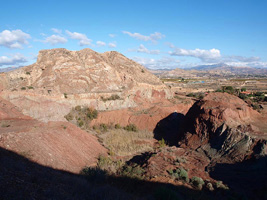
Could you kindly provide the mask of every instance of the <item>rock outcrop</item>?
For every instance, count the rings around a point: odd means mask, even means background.
[[[217,162],[227,162],[242,161],[247,157],[259,155],[267,155],[267,136],[264,125],[266,126],[266,118],[261,117],[261,114],[251,108],[242,100],[235,96],[225,93],[211,93],[204,98],[204,99],[197,102],[192,106],[186,115],[184,122],[179,135],[180,139],[179,144],[184,147],[188,147],[199,151],[203,151],[209,158]]]

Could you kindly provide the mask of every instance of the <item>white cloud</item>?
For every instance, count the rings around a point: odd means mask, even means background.
[[[117,46],[116,42],[112,42],[108,44],[108,47],[113,48],[115,48]]]
[[[79,40],[79,44],[80,46],[91,45],[92,40],[90,39],[84,34],[76,32],[71,32],[67,30],[66,31],[67,35],[68,34],[71,39]]]
[[[52,45],[60,44],[60,43],[62,44],[67,42],[67,39],[61,36],[57,35],[53,35],[48,37],[44,40],[44,43],[48,43]]]
[[[106,46],[106,43],[102,41],[97,41],[96,43],[98,47]]]
[[[198,48],[193,50],[189,50],[176,47],[174,47],[173,45],[171,46],[174,50],[169,52],[170,55],[175,56],[186,56],[195,57],[201,59],[202,61],[209,62],[214,62],[218,61],[221,57],[220,50],[214,48],[209,50],[199,49]]]
[[[159,59],[148,58],[138,57],[134,57],[133,60],[134,60],[140,64],[143,65],[148,68],[153,69],[171,68],[177,68],[180,62],[180,61],[172,57],[163,57]]]
[[[60,34],[62,33],[62,30],[54,28],[50,29],[55,33]]]
[[[113,38],[117,36],[114,34],[109,34],[109,37]]]
[[[20,49],[24,48],[21,46],[28,44],[28,39],[32,38],[31,37],[29,34],[25,33],[22,31],[18,29],[19,30],[15,30],[9,31],[10,30],[5,30],[0,33],[0,46],[4,46],[11,49]]]
[[[260,61],[260,57],[252,56],[252,57],[236,56],[226,56],[225,55],[224,60],[229,62],[234,61],[247,62],[251,62]]]
[[[148,50],[142,43],[137,50],[137,52],[151,54],[158,54],[161,52],[158,50]]]
[[[16,54],[11,57],[4,56],[0,56],[0,66],[9,65],[14,65],[27,62],[27,60],[22,54],[18,53]]]
[[[158,32],[153,33],[148,36],[143,35],[139,33],[133,33],[126,31],[121,31],[125,34],[129,35],[129,36],[139,40],[148,41],[152,41],[154,43],[158,40],[159,40],[165,37],[166,36]]]

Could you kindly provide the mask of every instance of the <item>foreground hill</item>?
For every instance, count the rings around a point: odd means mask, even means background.
[[[71,123],[65,122],[52,122],[46,123],[40,122],[22,114],[17,107],[0,97],[0,147],[12,151],[40,164],[58,169],[74,172],[78,172],[86,165],[95,165],[98,157],[101,154],[106,154],[106,149],[102,146],[101,146],[96,137],[80,129]]]

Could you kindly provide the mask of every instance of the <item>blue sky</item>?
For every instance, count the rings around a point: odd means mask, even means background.
[[[205,64],[226,63],[230,65],[240,66],[267,67],[267,1],[263,0],[174,0],[144,0],[98,1],[48,0],[44,1],[38,0],[1,1],[0,24],[0,67],[7,67],[27,65],[35,62],[39,49],[64,48],[71,50],[79,50],[85,48],[90,48],[98,52],[102,52],[114,50],[120,52],[126,56],[150,68],[163,68],[190,67]]]

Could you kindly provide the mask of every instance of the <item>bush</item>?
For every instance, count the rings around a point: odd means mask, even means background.
[[[84,122],[81,120],[80,122],[79,120],[78,126],[80,127],[84,126]]]
[[[105,102],[108,101],[120,99],[120,96],[116,94],[115,94],[111,95],[111,96],[107,98],[101,97],[101,100]]]
[[[217,189],[222,189],[227,190],[230,188],[226,185],[222,183],[224,182],[221,181],[218,181],[218,183],[217,181],[215,185]]]
[[[67,95],[67,93],[64,93],[64,98],[68,98]]]
[[[98,111],[92,108],[87,108],[86,110],[86,114],[87,118],[91,119],[89,120],[96,119],[98,115]]]
[[[185,96],[191,97],[193,97],[196,96],[192,93],[190,93]]]
[[[141,167],[139,165],[129,166],[131,165],[127,165],[121,170],[120,175],[127,177],[139,179],[143,179],[143,175],[145,172],[145,170]]]
[[[70,113],[65,116],[65,117],[67,120],[68,121],[74,120],[73,119],[73,115]]]
[[[125,127],[123,128],[128,131],[137,132],[138,130],[135,124],[130,124]]]
[[[91,181],[102,182],[106,179],[107,173],[106,171],[102,170],[98,167],[87,167],[83,169],[82,169],[80,173],[82,175],[87,176],[85,177]]]
[[[115,129],[121,129],[121,128],[120,124],[115,124],[114,128],[115,126]]]
[[[218,90],[215,90],[215,92],[224,92],[220,89],[216,89]]]
[[[178,175],[180,180],[182,180],[186,182],[189,182],[188,173],[185,169],[181,168],[177,170]]]
[[[171,169],[167,170],[168,173],[173,177],[179,180],[182,180],[186,182],[189,182],[188,174],[187,171],[182,168],[180,168],[175,170]]]
[[[158,141],[160,148],[167,146],[166,145],[164,138],[162,138],[162,139]]]
[[[28,89],[35,89],[31,86],[28,86]]]
[[[21,87],[21,90],[26,90],[26,87]]]
[[[239,95],[239,99],[240,98],[244,100],[248,98],[247,95],[240,93]]]
[[[108,126],[107,125],[102,123],[102,124],[99,125],[99,128],[104,132],[106,132],[108,130]]]
[[[82,110],[81,106],[76,106],[75,109],[75,111],[81,111]]]
[[[26,75],[30,75],[31,73],[30,72],[26,72]]]
[[[241,88],[241,92],[243,92],[247,90],[246,88]]]
[[[98,159],[97,167],[102,170],[103,170],[110,174],[116,174],[122,167],[124,163],[121,160],[113,161],[110,157],[106,156],[100,155]]]
[[[204,184],[204,182],[202,178],[194,176],[195,177],[192,177],[191,181],[193,185],[194,186],[199,189],[203,189],[202,188]]]

